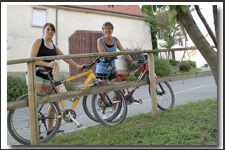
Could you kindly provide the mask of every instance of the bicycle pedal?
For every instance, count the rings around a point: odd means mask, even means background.
[[[78,128],[82,127],[82,124],[80,124],[76,127]]]
[[[134,100],[134,102],[136,102],[140,104],[142,104],[142,100],[140,99],[138,100]]]

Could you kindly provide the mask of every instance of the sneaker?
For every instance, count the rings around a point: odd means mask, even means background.
[[[116,120],[119,119],[121,115],[119,114],[112,120]],[[116,111],[117,110],[111,110],[110,115],[112,116]]]
[[[106,114],[103,114],[102,112],[101,117],[102,119],[106,119],[107,118]]]
[[[111,110],[110,115],[111,116],[117,111],[115,110]]]

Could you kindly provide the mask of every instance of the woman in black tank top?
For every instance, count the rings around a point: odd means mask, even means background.
[[[31,46],[30,55],[30,57],[40,57],[47,56],[60,55],[64,55],[60,49],[56,46],[54,44],[52,40],[53,37],[55,33],[55,28],[53,24],[51,23],[46,23],[43,28],[43,38],[35,39]],[[45,61],[37,61],[35,62],[36,66],[41,66],[53,68],[57,67],[58,64],[53,60],[47,60]],[[45,84],[36,82],[36,92],[41,94],[42,90],[46,93],[47,91],[51,86],[51,84]],[[79,65],[76,63],[71,59],[65,59],[64,61],[69,64],[78,69],[82,69],[84,65]],[[52,132],[51,131],[53,128],[53,124],[52,120],[48,120],[48,132]],[[44,80],[48,80],[48,77],[44,75],[37,73],[36,72],[36,76],[37,76]],[[49,112],[50,113],[51,113],[55,110],[54,109],[50,107]],[[54,90],[53,90],[51,94],[54,94]]]

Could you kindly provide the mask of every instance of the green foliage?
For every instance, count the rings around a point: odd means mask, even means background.
[[[181,71],[188,72],[190,71],[191,67],[190,63],[187,61],[182,61],[180,64],[179,68]]]
[[[190,65],[194,68],[196,68],[196,61],[189,61],[191,60],[188,61]]]
[[[148,11],[151,12],[157,13],[155,12],[162,10],[169,9],[170,13],[169,20],[169,24],[171,28],[174,24],[176,19],[177,12],[181,10],[182,11],[185,13],[188,9],[191,6],[189,5],[143,5],[141,9],[143,13],[148,12]]]
[[[204,67],[208,67],[208,64],[205,64]]]
[[[155,55],[154,57],[155,71],[156,75],[161,77],[166,76],[168,76],[172,71],[172,66],[169,64],[168,60],[156,57]]]
[[[153,12],[146,11],[145,13],[148,15],[148,19],[147,17],[146,22],[148,25],[149,26],[152,39],[152,45],[153,49],[157,49],[158,48],[157,43],[157,37],[156,37],[158,30],[157,24],[156,17]]]
[[[7,100],[8,102],[13,101],[14,101],[21,96],[28,93],[27,88],[26,80],[25,79],[20,77],[8,76],[7,79]],[[66,87],[67,91],[71,91],[76,90],[76,87],[70,82],[66,82],[68,83],[64,83],[65,87]]]
[[[176,60],[171,60],[173,59],[169,60],[169,62],[172,66],[176,66],[180,64],[180,62]]]
[[[206,145],[204,146],[211,145],[217,146],[218,142],[217,115],[217,99],[203,100],[205,101],[192,102],[184,105],[180,105],[168,111],[158,110],[158,116],[156,120],[152,119],[152,113],[144,113],[130,117],[127,117],[125,121],[121,124],[114,126],[110,127],[106,126],[98,125],[74,132],[69,133],[64,135],[55,136],[53,139],[46,143],[41,143],[41,145],[157,145],[187,145]]]
[[[22,78],[19,77],[9,76],[7,78],[7,102],[14,101],[21,96],[27,93],[27,89],[26,80]]]
[[[76,90],[75,85],[74,87],[73,83],[69,82],[65,82],[67,83],[64,83],[65,87],[66,87],[67,91],[72,91]]]
[[[76,90],[76,89],[75,85],[71,82],[65,82],[64,84],[67,90],[68,91],[72,91]],[[60,76],[59,79],[56,80],[62,80],[66,78],[64,76]]]
[[[124,79],[124,80],[128,82],[132,81],[136,81],[137,80],[137,76],[136,78],[135,74],[131,74],[131,75]],[[121,72],[122,75],[127,75],[129,73],[125,72]]]

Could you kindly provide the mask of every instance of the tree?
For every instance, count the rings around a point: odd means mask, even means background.
[[[165,48],[170,49],[177,43],[184,38],[183,34],[180,26],[176,21],[171,28],[171,26],[169,26],[169,20],[170,12],[166,10],[167,11],[161,11],[157,13],[157,22],[159,27],[163,32],[164,39],[165,43],[161,44],[160,45],[160,46]],[[167,59],[171,58],[170,57],[170,53],[172,54],[172,59],[175,60],[175,52],[173,51],[174,52],[168,52]]]
[[[158,49],[157,39],[156,34],[157,36],[158,29],[157,24],[156,17],[153,12],[146,12],[146,13],[148,16],[146,20],[146,22],[148,25],[150,29],[150,31],[149,31],[151,35],[152,41],[152,45],[153,49]],[[158,56],[158,53],[155,53],[153,54]]]
[[[217,41],[215,35],[214,36],[213,32],[209,26],[206,20],[202,14],[198,5],[195,5],[195,9],[196,9],[198,15],[201,19],[208,32],[212,39],[216,47],[217,47]]]
[[[189,9],[188,8],[186,12],[181,11],[183,10],[178,10],[177,13],[176,17],[183,25],[186,31],[190,37],[197,48],[205,59],[209,65],[212,71],[216,84],[218,83],[217,78],[218,69],[217,64],[217,55],[213,48],[212,48],[208,42],[204,37],[196,24],[193,18]]]
[[[215,33],[217,39],[217,32],[218,34],[217,27],[217,5],[213,5],[213,11],[214,19]]]
[[[217,55],[213,48],[212,48],[208,42],[204,37],[196,24],[189,9],[190,6],[186,5],[168,5],[169,7],[169,11],[171,12],[170,17],[170,21],[169,19],[170,26],[172,26],[176,20],[180,23],[181,23],[184,28],[192,40],[195,45],[207,62],[211,69],[215,80],[216,85],[218,83],[217,76],[218,71],[217,62]],[[145,12],[146,10],[156,12],[157,8],[164,8],[167,6],[165,5],[152,5],[154,6],[148,5],[143,5],[142,7],[142,11]]]

